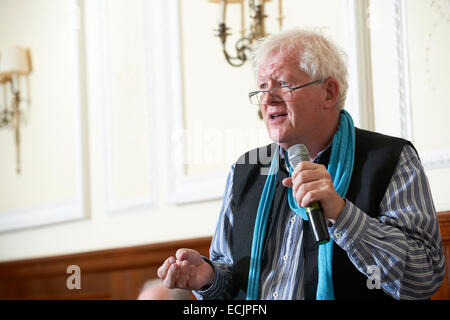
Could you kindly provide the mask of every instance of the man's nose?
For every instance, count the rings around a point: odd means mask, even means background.
[[[261,103],[269,105],[275,102],[279,102],[282,101],[282,98],[280,97],[278,88],[272,88],[263,94]]]

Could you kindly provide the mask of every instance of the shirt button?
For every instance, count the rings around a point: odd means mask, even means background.
[[[274,298],[277,298],[278,297],[278,293],[276,292],[274,292],[273,295]]]
[[[287,254],[283,256],[283,260],[286,261],[288,260],[288,255]]]
[[[339,232],[335,234],[335,237],[338,239],[340,239],[342,236],[340,232]]]
[[[293,224],[296,220],[296,218],[294,217],[293,218],[292,216],[291,221]]]

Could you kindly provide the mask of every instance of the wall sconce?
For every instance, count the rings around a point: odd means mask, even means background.
[[[219,22],[218,29],[214,30],[218,32],[217,36],[220,38],[224,55],[228,63],[234,67],[238,67],[243,65],[247,59],[246,51],[249,53],[252,43],[256,40],[268,35],[265,31],[265,24],[264,19],[268,17],[265,14],[265,3],[272,0],[248,0],[248,6],[250,22],[250,25],[247,33],[245,17],[245,4],[246,0],[208,0],[210,2],[219,4]],[[231,29],[226,26],[226,14],[227,4],[239,3],[241,7],[241,38],[235,43],[236,55],[232,56],[226,51],[226,41],[228,36],[232,34],[227,31]],[[283,19],[282,12],[282,0],[278,0],[278,15],[279,27],[282,28]]]
[[[12,126],[15,134],[16,156],[16,170],[17,174],[20,174],[20,129],[21,111],[19,107],[22,99],[20,92],[20,84],[19,80],[21,75],[27,76],[32,71],[30,50],[20,47],[12,47],[3,51],[0,56],[0,83],[3,88],[3,103],[0,102],[0,128]],[[8,102],[8,93],[7,86],[10,85],[12,96],[12,100]]]

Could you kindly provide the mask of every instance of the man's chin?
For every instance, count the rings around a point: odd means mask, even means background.
[[[278,143],[283,140],[283,132],[279,129],[270,129],[269,136],[271,141]]]
[[[271,129],[269,134],[270,138],[273,142],[275,142],[279,144],[285,142],[284,140],[285,140],[283,131],[280,129]]]
[[[271,140],[287,150],[291,145],[296,144],[294,143],[293,143],[292,139],[288,139],[285,134],[281,134],[283,133],[279,131],[275,132],[277,134],[272,134],[275,133],[271,131],[270,138]]]

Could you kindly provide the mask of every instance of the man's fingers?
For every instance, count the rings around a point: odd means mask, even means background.
[[[179,288],[186,289],[188,285],[188,281],[189,273],[190,270],[189,265],[187,261],[183,261],[182,265],[181,263],[178,279],[176,286]]]
[[[294,169],[292,173],[292,176],[295,176],[299,172],[305,170],[313,170],[318,168],[316,167],[321,166],[313,162],[307,161],[303,161],[299,163],[298,163],[296,167]]]
[[[185,249],[185,248],[177,250],[175,257],[169,257],[157,271],[157,275],[163,280],[164,286],[168,288],[199,289],[198,286],[202,287],[205,281],[211,278],[210,272],[211,274],[212,269],[204,260],[200,253],[192,249]]]
[[[157,273],[158,277],[164,280],[166,276],[170,266],[171,265],[174,263],[176,259],[174,257],[171,257],[167,258],[163,264],[163,265],[158,268]]]
[[[200,254],[196,251],[192,249],[183,249],[185,248],[177,250],[176,255],[177,260],[181,261],[185,261],[187,260],[190,264],[195,265],[197,265],[203,262],[203,259]]]
[[[290,177],[288,178],[286,178],[282,180],[283,187],[284,186],[288,188],[292,188],[293,187],[292,178]]]
[[[178,265],[174,264],[173,263],[170,267],[164,280],[164,286],[171,289],[175,288],[175,285],[178,277],[179,267]]]

